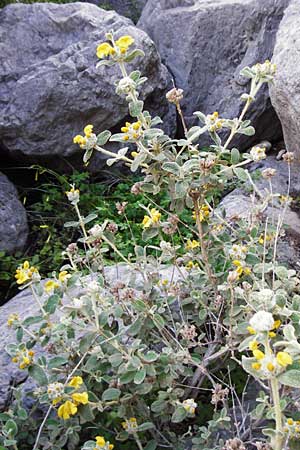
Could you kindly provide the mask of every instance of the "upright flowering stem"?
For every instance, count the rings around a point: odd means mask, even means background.
[[[199,195],[196,195],[192,194],[192,197],[194,206],[196,221],[200,243],[201,245],[201,255],[204,263],[205,269],[207,276],[211,283],[214,289],[215,291],[216,289],[216,281],[215,277],[212,272],[209,260],[206,244],[204,237],[204,234],[201,220],[200,215],[201,214],[199,206]]]
[[[82,230],[84,236],[87,241],[88,237],[85,226],[84,222],[79,210],[77,203],[75,205],[74,203],[75,210],[77,214],[79,221],[80,226]],[[86,242],[89,249],[91,250],[91,247],[89,243],[87,242]]]
[[[283,433],[282,414],[280,402],[280,387],[277,379],[274,375],[270,381],[272,395],[273,405],[274,403],[275,418],[276,434],[274,446],[274,450],[282,450],[283,440]],[[272,352],[268,338],[266,338],[265,345],[266,357],[272,357]]]
[[[257,84],[252,80],[250,92],[249,96],[239,117],[238,120],[236,127],[232,128],[232,129],[228,138],[226,142],[225,141],[224,149],[227,149],[228,146],[236,133],[237,130],[242,122],[245,115],[252,101],[255,97],[256,93],[258,92],[262,85],[261,81]]]
[[[124,78],[128,77],[128,74],[126,70],[125,65],[123,61],[119,61],[119,66],[122,74]],[[143,114],[141,112],[138,116],[138,120],[143,124],[144,128],[149,128],[148,124],[146,122]],[[136,93],[137,92],[133,89],[130,90],[130,95],[132,99],[133,102],[137,102],[138,100]]]
[[[47,314],[42,305],[34,289],[32,284],[30,284],[30,288],[33,296],[39,307],[43,315],[44,316],[48,315]]]
[[[275,378],[275,377],[271,379],[271,387],[275,413],[276,433],[274,450],[282,450],[283,440],[282,413],[280,403],[279,384],[277,378]]]

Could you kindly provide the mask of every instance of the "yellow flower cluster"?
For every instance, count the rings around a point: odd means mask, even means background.
[[[130,140],[136,140],[140,138],[141,136],[141,123],[142,122],[138,121],[133,123],[127,122],[126,122],[124,127],[121,128],[122,133],[124,133],[123,140],[127,141]]]
[[[219,113],[217,112],[213,112],[215,113],[206,116],[206,124],[210,132],[214,132],[221,129],[223,125],[224,121],[224,120],[219,118]]]
[[[88,404],[89,399],[88,398],[88,393],[84,391],[85,392],[76,392],[69,394],[68,399],[64,401],[64,402],[58,409],[57,413],[60,418],[67,420],[72,416],[76,414],[78,410],[78,406]],[[70,387],[74,387],[75,391],[79,389],[83,383],[82,377],[77,376],[72,378],[68,385]],[[57,402],[62,400],[61,396],[60,398],[54,399],[52,403],[55,405]]]
[[[246,266],[244,262],[239,260],[234,260],[233,263],[236,267],[235,272],[237,273],[238,277],[238,278],[244,274],[245,275],[250,275],[251,273],[251,268]]]
[[[150,216],[146,215],[145,215],[143,220],[142,222],[142,226],[144,229],[149,228],[153,225],[157,224],[160,220],[161,216],[161,213],[157,210],[154,208],[153,207],[150,211]]]
[[[182,404],[183,407],[189,415],[193,416],[195,415],[195,411],[197,407],[197,403],[193,400],[195,399],[187,399],[183,401]]]
[[[255,71],[255,72],[257,76],[274,76],[276,72],[277,66],[276,68],[276,64],[272,63],[268,60],[265,60],[265,62],[261,64],[262,63],[258,63],[251,68]]]
[[[229,254],[232,259],[237,260],[245,259],[247,254],[248,249],[246,245],[238,244],[233,244],[230,250],[229,249]]]
[[[55,289],[59,287],[59,283],[58,283],[54,280],[49,280],[45,283],[44,288],[44,290],[48,293],[52,292]]]
[[[280,326],[281,325],[281,321],[279,320],[275,320],[272,327],[268,333],[269,337],[272,338],[276,336],[276,333],[272,330],[277,330]],[[250,334],[255,335],[257,332],[253,327],[249,326],[248,325],[247,329]]]
[[[7,322],[8,327],[12,327],[14,324],[14,323],[19,321],[19,317],[18,314],[14,313],[13,313],[9,315]]]
[[[130,419],[122,422],[122,427],[129,433],[135,433],[138,427],[137,420],[135,417],[131,417]]]
[[[70,190],[65,192],[66,195],[71,204],[77,204],[79,201],[80,195],[80,191],[73,186],[72,186]]]
[[[204,204],[205,205],[201,205],[199,209],[199,218],[200,222],[202,222],[208,219],[210,215],[210,211],[209,206]],[[194,211],[192,215],[192,217],[195,221],[196,219],[196,212]]]
[[[109,443],[109,441],[105,441],[104,437],[100,436],[96,436],[95,440],[96,442],[96,446],[92,449],[95,450],[100,450],[98,449],[107,450],[112,450],[114,447],[114,445]]]
[[[134,39],[130,36],[129,35],[125,35],[120,37],[117,41],[111,41],[111,44],[107,42],[101,43],[98,45],[96,53],[98,58],[102,59],[109,56],[117,55],[119,56],[126,53],[129,47],[134,43]]]
[[[283,429],[284,432],[289,434],[289,437],[299,439],[300,437],[300,421],[296,421],[291,418],[288,418]]]
[[[191,270],[199,267],[199,264],[196,262],[194,262],[190,260],[186,265],[187,266],[185,266],[187,270]]]
[[[252,363],[252,368],[257,371],[262,369],[266,369],[267,371],[272,373],[277,369],[282,370],[280,369],[285,368],[293,363],[293,360],[291,356],[288,352],[282,351],[277,353],[276,356],[273,354],[266,356],[266,354],[258,348],[260,344],[255,340],[250,342],[249,347],[253,354],[253,356],[256,360],[256,362]]]
[[[275,233],[271,233],[269,234],[265,234],[267,235],[261,234],[258,241],[258,242],[263,245],[264,243],[268,243],[273,241],[275,236]]]
[[[250,152],[250,156],[252,157],[253,161],[257,162],[262,160],[266,158],[266,152],[265,148],[257,146],[256,146],[252,148]]]
[[[17,352],[15,356],[12,358],[12,362],[17,363],[19,364],[19,368],[22,369],[26,369],[33,361],[34,351],[26,349],[24,349],[22,350]]]
[[[50,293],[54,290],[60,287],[60,285],[64,283],[67,279],[71,277],[71,275],[66,271],[61,271],[58,276],[58,280],[49,280],[45,283],[44,288],[45,292]]]
[[[188,239],[186,245],[186,249],[189,250],[193,250],[199,247],[200,245],[200,243],[198,241],[194,240]]]
[[[17,268],[15,277],[17,281],[17,284],[21,285],[32,279],[34,273],[38,273],[38,271],[34,266],[30,266],[30,262],[26,261],[22,265]]]
[[[73,139],[73,143],[75,144],[78,144],[81,148],[85,148],[88,142],[88,138],[89,139],[92,137],[93,133],[93,125],[89,124],[90,125],[85,126],[84,131],[85,136],[80,135],[76,135]]]

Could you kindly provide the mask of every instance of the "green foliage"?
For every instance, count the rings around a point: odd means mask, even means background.
[[[64,251],[64,265],[45,282],[32,262],[26,261],[17,268],[16,277],[18,285],[30,288],[38,310],[35,316],[22,319],[15,313],[8,318],[8,325],[16,330],[16,342],[7,345],[7,352],[22,371],[26,369],[37,386],[26,395],[35,401],[34,408],[43,407],[43,418],[37,420],[33,449],[111,450],[113,446],[124,449],[153,450],[160,448],[183,450],[192,444],[192,450],[221,450],[255,445],[250,432],[260,437],[259,447],[281,450],[300,436],[294,405],[290,398],[284,396],[284,386],[299,388],[300,280],[296,271],[279,264],[275,252],[283,223],[285,207],[277,222],[272,209],[269,218],[262,214],[277,200],[270,187],[261,194],[247,168],[248,163],[266,158],[265,149],[257,146],[244,155],[229,145],[236,134],[253,135],[254,129],[244,117],[261,86],[274,78],[275,66],[268,61],[244,69],[242,74],[250,79],[250,93],[243,94],[244,107],[239,118],[230,119],[220,118],[217,112],[207,115],[199,111],[195,112],[200,124],[187,129],[183,119],[184,138],[173,140],[159,129],[160,119],[143,110],[139,88],[144,82],[138,70],[128,74],[125,63],[142,55],[138,49],[131,51],[134,39],[126,35],[116,39],[108,32],[106,42],[99,45],[97,52],[101,65],[118,65],[123,78],[115,85],[117,93],[126,98],[133,123],[126,122],[119,133],[112,135],[108,132],[97,136],[90,124],[84,128],[84,136],[78,135],[73,139],[84,152],[83,161],[87,163],[95,151],[108,155],[107,165],[123,161],[134,173],[142,173],[141,181],[134,184],[130,194],[127,184],[121,184],[109,192],[110,202],[106,203],[97,185],[89,187],[86,174],[77,174],[65,191],[73,215],[63,214],[65,234],[71,233],[71,242]],[[237,179],[250,184],[253,192],[253,208],[246,217],[227,218],[224,212],[216,207],[220,190]],[[1,417],[0,444],[27,450],[28,443],[23,445],[18,404],[18,409]],[[250,414],[243,397],[249,377],[258,381],[265,392],[257,393],[257,403]],[[181,90],[174,88],[166,95],[180,113]],[[214,143],[207,149],[199,148],[199,137],[207,132]],[[122,144],[115,154],[103,147],[108,140]],[[116,197],[119,202],[124,197],[129,206],[110,208]],[[106,264],[116,256],[120,263],[110,271]],[[60,190],[51,193],[59,205],[63,194]],[[229,131],[224,145],[219,134],[220,129]],[[286,160],[289,171],[293,154],[288,154]],[[270,170],[263,175],[270,181],[273,175]],[[134,145],[135,150],[129,154],[127,143]],[[46,352],[37,353],[36,344]],[[113,272],[123,274],[116,279]]]

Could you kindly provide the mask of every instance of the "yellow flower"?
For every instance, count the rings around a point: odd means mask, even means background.
[[[276,354],[276,359],[279,365],[283,367],[287,367],[287,366],[292,364],[293,362],[293,360],[291,356],[288,352],[278,352],[277,356]]]
[[[245,267],[244,270],[244,274],[246,275],[250,275],[251,273],[251,268],[247,267]]]
[[[76,393],[72,394],[72,399],[76,405],[78,404],[82,404],[84,405],[88,403],[88,394],[87,392],[83,392],[81,393]]]
[[[252,351],[259,349],[258,348],[259,343],[258,342],[254,340],[255,341],[251,341],[249,344],[249,349]]]
[[[131,432],[137,429],[138,425],[137,423],[137,419],[135,417],[131,417],[130,419],[123,422],[122,423],[122,427],[129,432]]]
[[[199,214],[199,218],[200,222],[202,222],[206,220],[210,215],[210,210],[208,205],[203,205],[200,207]],[[196,213],[194,210],[192,217],[195,221],[196,219]]]
[[[273,372],[275,368],[274,364],[270,362],[267,364],[267,369],[271,372]]]
[[[249,275],[251,273],[251,269],[250,268],[245,266],[244,263],[238,260],[233,260],[233,264],[237,267],[236,271],[240,277],[242,274]]]
[[[106,443],[105,439],[103,438],[105,437],[100,436],[96,436],[96,444],[100,447],[104,447]]]
[[[260,370],[261,366],[261,364],[257,362],[253,363],[252,364],[252,368],[255,370]]]
[[[248,332],[253,335],[257,333],[256,332],[254,328],[250,326],[248,326],[247,329]]]
[[[135,130],[139,130],[140,126],[141,128],[141,123],[140,121],[136,121],[138,122],[135,122],[132,124],[132,128]]]
[[[86,144],[86,139],[84,137],[80,135],[76,135],[73,139],[73,143],[75,144],[84,145]]]
[[[98,45],[96,54],[99,59],[101,59],[107,56],[114,54],[115,52],[114,48],[109,44],[107,43],[102,43]]]
[[[293,425],[294,423],[293,419],[292,418],[288,418],[287,421],[288,425]]]
[[[148,216],[144,216],[144,218],[142,222],[142,225],[144,229],[147,228],[149,228],[152,224],[151,218]]]
[[[281,321],[279,320],[277,320],[274,322],[273,329],[278,329],[280,326],[281,325]]]
[[[186,265],[186,269],[189,270],[193,269],[197,267],[198,267],[198,263],[196,262],[194,263],[193,261],[189,261]]]
[[[272,338],[276,337],[276,333],[272,331],[271,330],[268,334],[270,338]]]
[[[160,222],[159,221],[161,217],[161,213],[154,208],[153,207],[150,211],[151,218],[153,222],[154,223]]]
[[[258,360],[262,360],[265,356],[265,354],[261,351],[257,349],[255,350],[253,350],[253,356]]]
[[[123,35],[125,36],[121,36],[115,43],[118,48],[119,46],[120,51],[123,53],[125,53],[128,49],[134,42],[134,40],[131,36],[127,35]]]
[[[12,358],[12,362],[17,363],[19,363],[19,368],[22,369],[26,369],[33,361],[34,351],[25,349],[19,352],[18,352],[16,356]]]
[[[70,273],[69,275],[67,271],[61,271],[58,276],[59,281],[62,283],[64,283],[67,279],[71,277]]]
[[[89,125],[91,124],[87,125],[86,125],[84,129],[85,136],[88,138],[90,138],[93,132],[93,125]]]
[[[148,228],[152,225],[158,223],[161,217],[161,213],[154,208],[153,207],[150,211],[150,216],[144,216],[142,223],[143,229]]]
[[[76,388],[74,389],[78,389],[83,383],[83,381],[82,377],[78,376],[76,376],[72,378],[68,384],[70,386]]]
[[[194,240],[188,239],[186,245],[186,249],[188,250],[192,250],[199,247],[200,245],[200,243],[198,241]]]
[[[45,284],[44,286],[44,290],[48,293],[52,291],[54,289],[58,288],[59,286],[59,285],[56,281],[52,280],[48,280]]]
[[[77,412],[77,406],[73,403],[70,401],[68,400],[58,408],[58,415],[59,417],[64,419],[65,420],[69,419],[71,416],[76,414]]]
[[[10,314],[7,321],[7,324],[10,328],[14,323],[14,322],[19,320],[19,318],[18,314],[12,313],[14,314]]]
[[[54,406],[59,403],[62,399],[62,397],[57,397],[56,399],[52,400],[52,405]]]
[[[30,281],[32,277],[34,272],[37,272],[37,270],[34,266],[30,267],[30,265],[28,261],[25,261],[22,265],[17,268],[15,277],[17,281],[17,284],[21,285],[28,281]]]
[[[138,152],[133,151],[132,153],[131,151],[131,156],[135,158],[136,157],[138,156]]]

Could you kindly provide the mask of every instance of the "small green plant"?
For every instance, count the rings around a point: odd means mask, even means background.
[[[242,75],[250,79],[250,92],[242,95],[244,106],[239,118],[222,119],[217,112],[207,115],[195,111],[199,124],[189,129],[181,111],[182,91],[174,87],[166,96],[175,106],[183,123],[184,137],[176,140],[170,138],[158,127],[162,121],[146,112],[138,91],[146,80],[138,70],[127,72],[128,64],[144,54],[140,49],[132,49],[135,40],[130,36],[115,37],[109,32],[97,49],[100,71],[105,65],[119,67],[122,77],[116,84],[116,92],[127,100],[132,122],[126,122],[119,133],[113,135],[107,130],[96,135],[92,123],[73,139],[84,151],[83,160],[87,164],[95,151],[105,154],[109,166],[122,161],[134,172],[140,171],[143,178],[132,186],[131,193],[147,195],[145,203],[136,205],[136,214],[141,211],[142,242],[132,237],[133,250],[126,254],[116,235],[115,223],[108,218],[99,220],[97,208],[83,214],[85,190],[72,183],[66,192],[74,218],[64,226],[80,231],[80,237],[65,248],[66,263],[46,281],[42,281],[39,270],[27,260],[16,271],[16,284],[30,289],[38,307],[37,316],[21,319],[14,313],[8,320],[8,325],[16,330],[17,342],[7,345],[7,351],[21,370],[27,370],[37,385],[32,394],[36,408],[42,405],[43,417],[38,421],[32,449],[125,449],[154,450],[159,448],[204,450],[263,449],[283,450],[299,440],[299,422],[292,397],[286,389],[300,387],[299,355],[300,281],[295,271],[277,263],[277,246],[288,202],[284,203],[282,213],[276,217],[273,208],[264,220],[262,213],[279,199],[272,189],[273,169],[265,169],[261,175],[269,181],[269,191],[260,192],[246,166],[252,161],[260,161],[266,157],[264,148],[256,146],[244,155],[230,146],[235,134],[254,135],[254,129],[245,116],[261,85],[273,81],[275,66],[268,61],[243,70]],[[253,208],[248,217],[230,220],[216,206],[220,189],[236,178],[252,186]],[[6,447],[28,449],[18,430],[22,419],[11,409],[0,417],[3,424],[0,441]],[[240,399],[241,380],[250,377],[261,387],[251,414]],[[115,280],[109,273],[104,257],[110,251],[121,261],[115,269],[124,271],[123,278]],[[213,142],[209,149],[199,148],[199,137],[208,132]],[[115,154],[104,147],[109,140],[121,146]],[[284,157],[290,172],[294,154],[288,152]],[[194,222],[185,224],[179,215],[184,211]],[[225,143],[220,139],[219,130],[228,131]],[[37,356],[35,344],[48,351]],[[116,211],[126,220],[121,204]],[[185,227],[189,234],[183,235],[180,228]],[[163,207],[159,198],[167,199]],[[253,440],[251,430],[259,437]],[[242,417],[237,419],[238,409]]]

